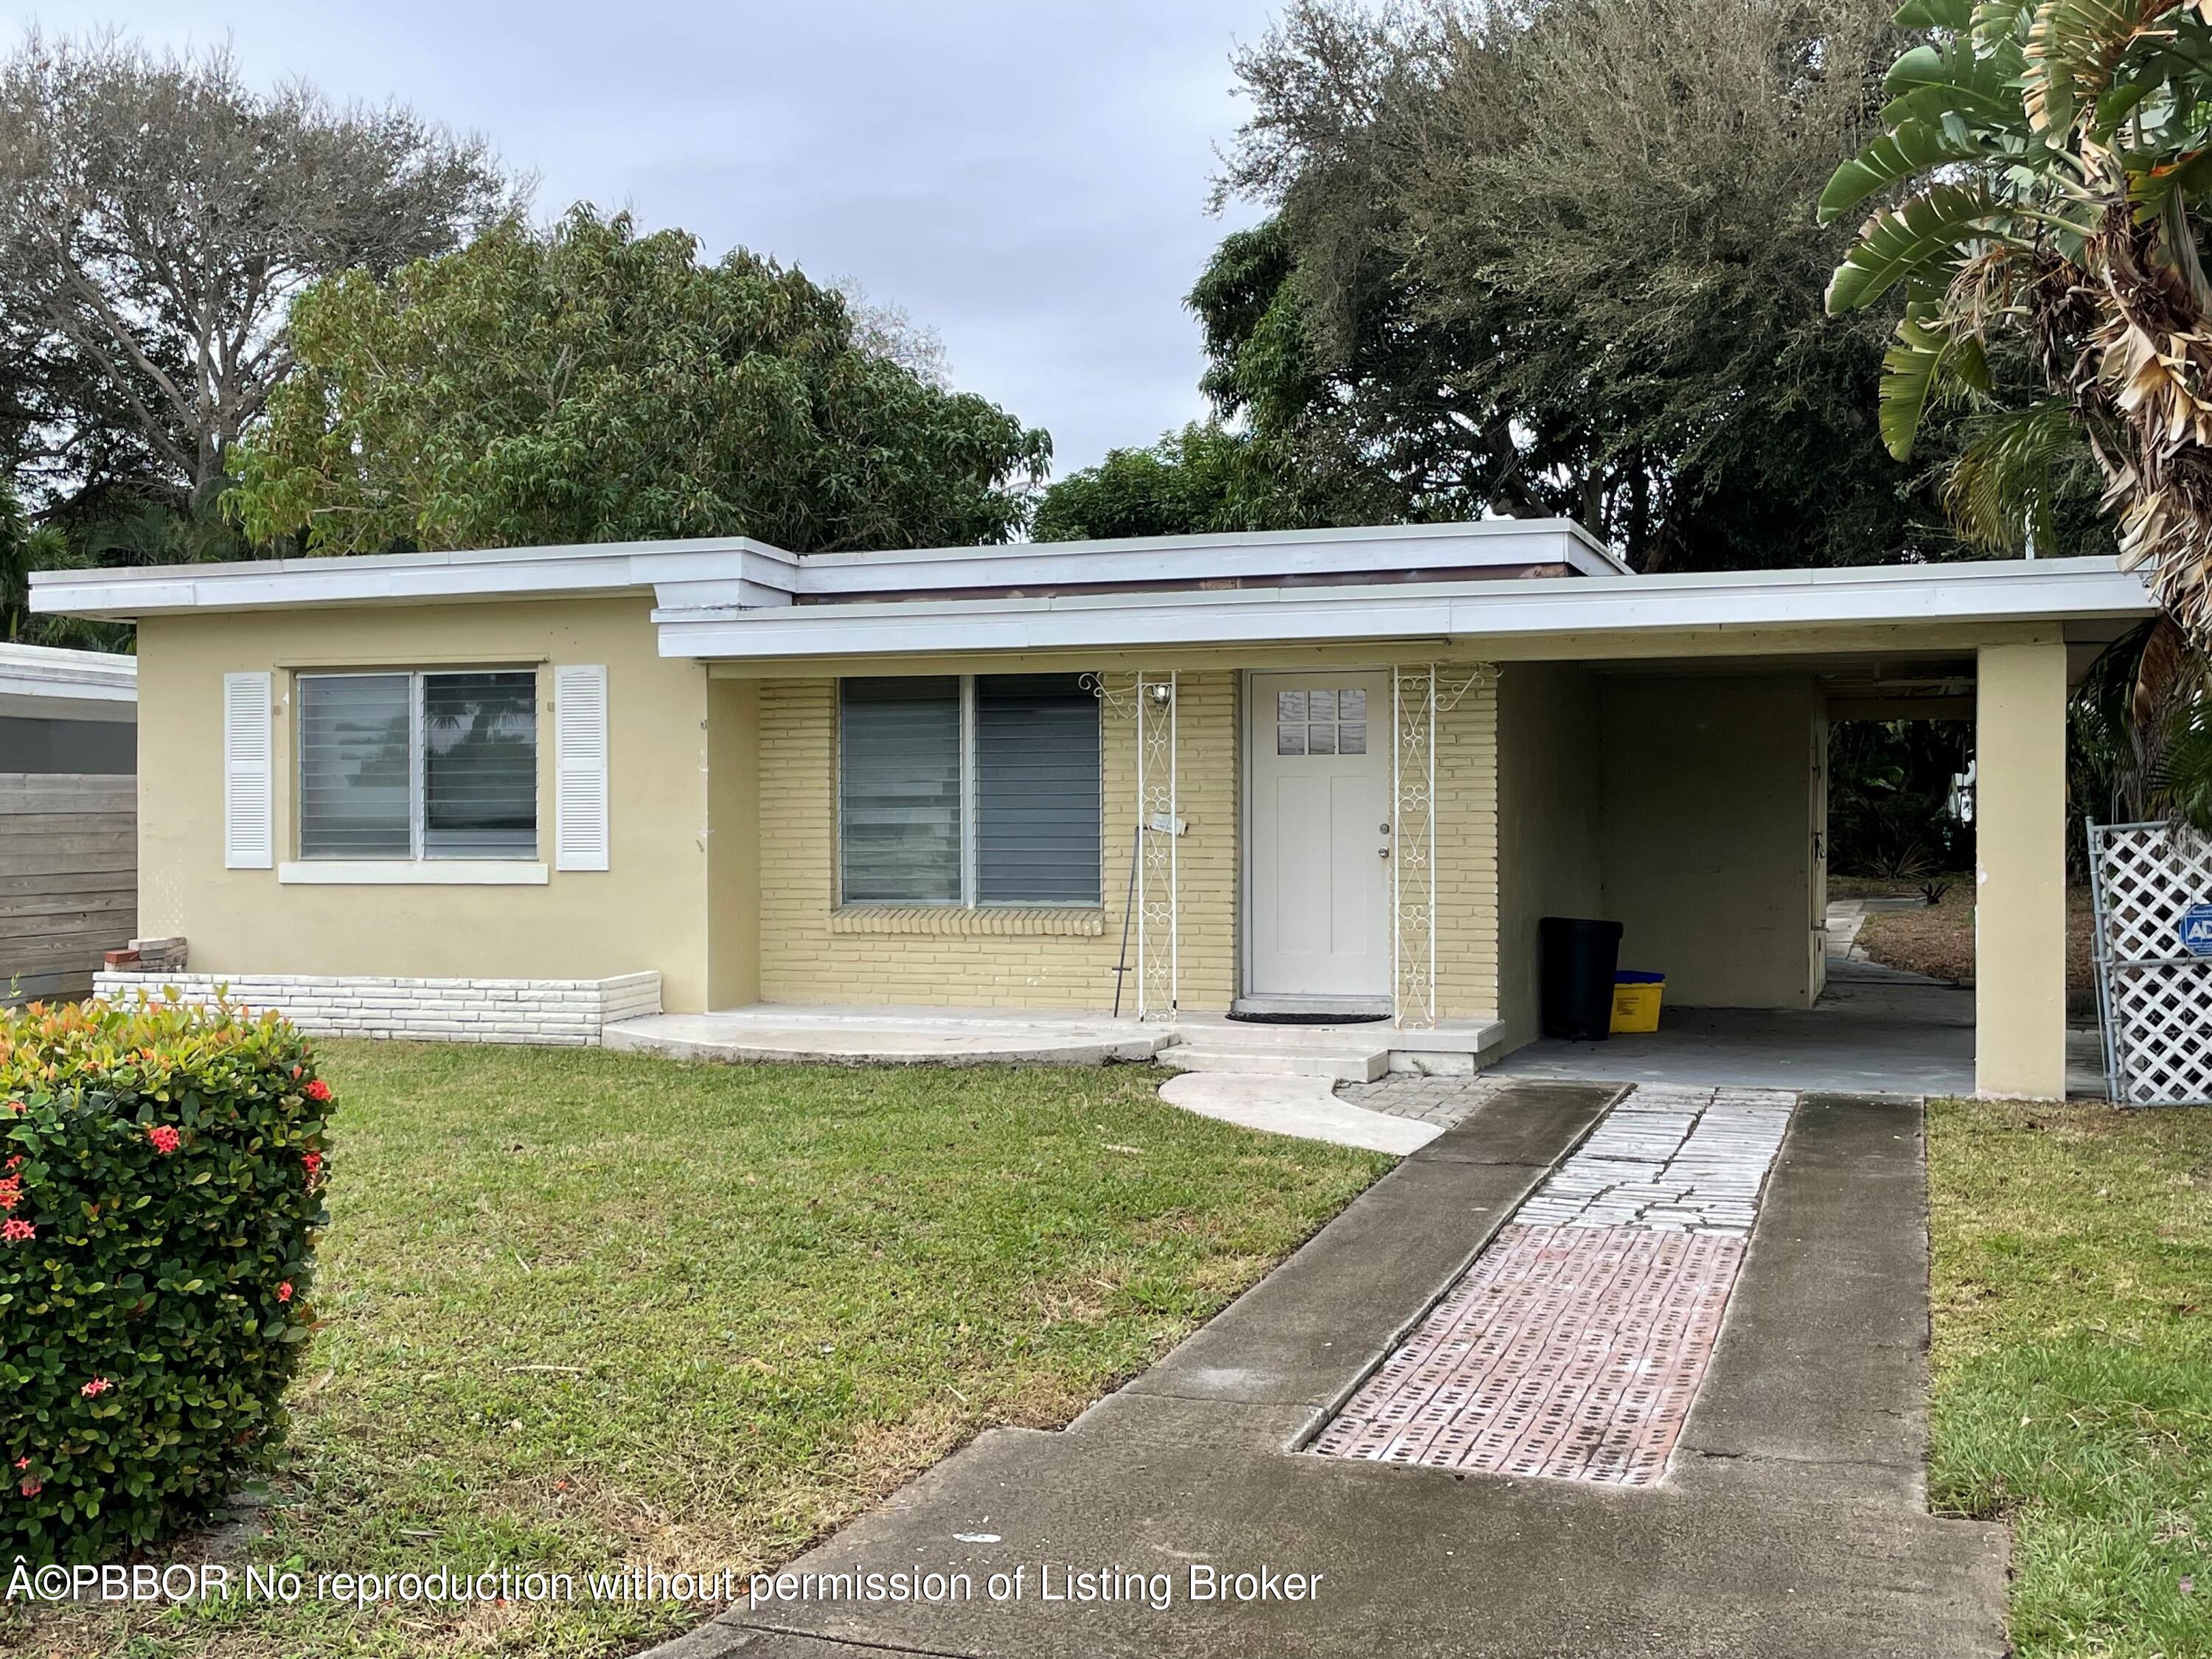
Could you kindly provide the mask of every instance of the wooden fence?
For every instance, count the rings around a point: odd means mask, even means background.
[[[136,932],[137,875],[136,777],[125,775],[0,773],[0,997],[9,1002],[87,995],[105,951],[123,948]]]

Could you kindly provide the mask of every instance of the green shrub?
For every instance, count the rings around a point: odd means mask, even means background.
[[[143,1002],[30,1008],[0,1018],[0,1559],[112,1561],[204,1516],[275,1454],[287,1426],[282,1399],[312,1330],[312,1251],[326,1218],[322,1200],[328,1094],[297,1031],[275,1016]]]

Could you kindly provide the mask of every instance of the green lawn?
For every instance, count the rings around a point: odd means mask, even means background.
[[[331,1044],[325,1069],[337,1088],[331,1231],[318,1300],[324,1323],[296,1393],[295,1466],[247,1532],[247,1558],[314,1573],[522,1563],[575,1571],[616,1564],[747,1570],[780,1561],[990,1424],[1056,1425],[1146,1364],[1279,1259],[1388,1166],[1386,1158],[1239,1131],[1160,1105],[1152,1070],[696,1067],[609,1053]],[[0,1650],[148,1658],[622,1653],[703,1616],[671,1607],[356,1612],[309,1604],[210,1612],[0,1614]]]
[[[2124,1659],[2212,1655],[2212,1109],[2143,1110],[1949,1101],[1931,1108],[1929,1132],[1935,1296],[1931,1498],[1939,1510],[2010,1520],[2013,1534],[2012,1637],[2021,1659],[2091,1654]]]

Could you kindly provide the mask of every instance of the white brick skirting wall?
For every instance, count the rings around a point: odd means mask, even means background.
[[[213,1001],[220,990],[232,1003],[258,1011],[274,1009],[310,1035],[597,1047],[604,1025],[660,1011],[660,975],[654,970],[599,979],[472,979],[101,971],[94,976],[94,994],[115,1000],[143,992],[159,1000],[171,988],[180,1002]]]

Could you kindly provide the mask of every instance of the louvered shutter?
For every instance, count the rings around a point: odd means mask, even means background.
[[[556,868],[563,871],[604,871],[609,868],[609,822],[607,684],[605,666],[569,665],[555,666]]]
[[[273,866],[273,748],[272,675],[266,672],[226,673],[223,686],[225,867],[241,869],[267,869]]]

